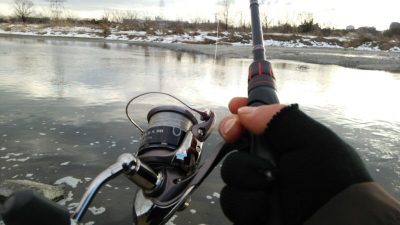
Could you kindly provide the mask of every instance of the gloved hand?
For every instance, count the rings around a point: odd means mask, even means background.
[[[353,148],[341,139],[329,129],[300,111],[297,105],[286,106],[277,104],[273,105],[254,107],[246,107],[247,98],[233,98],[228,106],[232,114],[223,119],[218,130],[227,142],[235,142],[247,130],[262,137],[265,145],[269,147],[277,162],[276,194],[279,200],[280,214],[282,224],[289,225],[295,225],[302,224],[333,197],[351,185],[372,180],[360,158]],[[271,183],[267,182],[265,172],[268,164],[262,158],[244,151],[230,154],[225,160],[220,173],[226,185],[221,192],[221,206],[226,216],[237,225],[267,225],[270,210],[269,203]]]

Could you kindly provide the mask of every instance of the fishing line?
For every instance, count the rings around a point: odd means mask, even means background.
[[[218,45],[219,33],[219,20],[217,15],[216,13],[217,27],[217,34],[215,44],[215,48],[214,61],[216,62],[217,53],[218,49]]]

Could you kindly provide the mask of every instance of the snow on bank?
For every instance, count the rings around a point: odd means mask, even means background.
[[[199,31],[191,33],[179,34],[181,35],[175,34],[170,30],[166,34],[159,31],[155,31],[154,34],[148,34],[144,31],[137,31],[133,30],[125,31],[120,31],[114,28],[110,30],[110,34],[105,37],[102,29],[87,27],[49,27],[37,25],[12,25],[4,26],[0,26],[0,34],[31,35],[35,36],[58,37],[92,38],[104,38],[107,40],[117,40],[137,42],[179,43],[208,44],[217,42],[219,44],[239,46],[247,45],[251,45],[251,43],[246,43],[246,41],[240,33],[236,33],[231,34],[227,32],[221,32],[217,39],[215,32],[211,33],[209,32]],[[343,47],[331,40],[335,40],[344,41],[349,39],[349,37],[325,37],[325,41],[321,41],[313,40],[317,37],[304,35],[297,39],[281,41],[270,39],[264,41],[265,46],[270,46],[294,48],[305,48],[309,47],[328,48],[336,48],[343,49]],[[353,49],[357,50],[368,51],[382,51],[379,47],[370,42],[361,45]],[[390,52],[400,52],[400,47],[394,47],[388,50]],[[273,34],[271,35],[290,36],[289,34]],[[228,39],[233,37],[236,42]]]
[[[301,39],[294,40],[288,41],[278,41],[270,39],[265,40],[264,43],[265,46],[269,46],[286,47],[302,48],[307,47],[311,47],[330,48],[344,48],[336,44],[333,44],[325,42],[321,42],[317,41],[307,38],[303,38]]]

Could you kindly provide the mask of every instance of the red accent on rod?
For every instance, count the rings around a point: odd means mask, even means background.
[[[252,78],[252,68],[250,65],[249,71],[248,80],[251,80]]]
[[[262,75],[263,70],[262,72],[262,66],[260,62],[258,64],[258,68],[259,72],[258,70],[260,76],[261,75]]]

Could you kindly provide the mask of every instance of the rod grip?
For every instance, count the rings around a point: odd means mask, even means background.
[[[269,61],[263,60],[253,61],[249,68],[248,83],[248,105],[250,106],[267,105],[279,103],[279,101],[276,92],[275,79],[273,71],[272,66]]]
[[[3,220],[6,225],[70,225],[70,218],[68,210],[57,204],[52,202],[46,198],[42,197],[30,190],[24,190],[16,192],[8,198],[4,204],[3,212],[1,212]]]
[[[271,64],[265,60],[254,61],[249,67],[248,86],[248,106],[254,106],[267,105],[279,103],[279,100],[276,93],[275,80]],[[259,137],[251,134],[251,147],[250,151],[255,154],[266,160],[270,163],[271,169],[276,166],[275,160],[272,153]]]
[[[257,60],[252,63],[249,68],[248,89],[248,106],[255,106],[275,104],[280,103],[276,92],[275,79],[271,64],[265,60]],[[265,143],[261,136],[257,136],[253,134],[250,134],[250,152],[264,159],[268,164],[269,170],[265,172],[267,180],[271,182],[276,180],[276,170],[277,164],[273,153]],[[279,225],[283,224],[281,220],[280,204],[276,182],[273,182],[269,194],[270,199],[268,202],[270,216],[268,222],[269,225]]]

